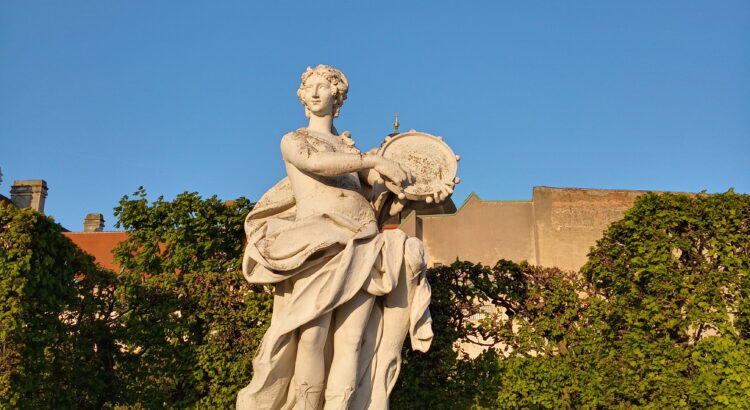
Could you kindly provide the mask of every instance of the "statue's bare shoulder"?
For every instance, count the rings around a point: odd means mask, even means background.
[[[285,134],[281,140],[280,146],[283,158],[287,161],[294,163],[304,158],[309,158],[314,152],[312,145],[307,140],[306,136],[302,134],[297,130]]]

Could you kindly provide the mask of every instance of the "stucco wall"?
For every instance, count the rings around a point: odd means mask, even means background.
[[[605,229],[613,222],[621,219],[625,211],[631,207],[635,200],[643,191],[606,190],[565,188],[535,187],[533,191],[533,201],[535,214],[536,256],[536,264],[564,269],[577,270],[585,263],[590,249],[602,235]]]
[[[418,216],[421,221],[421,235],[430,259],[427,266],[432,266],[436,263],[449,264],[458,259],[492,265],[500,258],[514,260],[533,260],[534,254],[532,219],[532,201],[483,201],[473,193],[455,214],[448,216]]]
[[[428,267],[438,264],[449,264],[458,259],[491,265],[502,258],[519,262],[525,260],[533,264],[577,271],[586,261],[589,250],[611,223],[621,218],[623,214],[644,191],[608,190],[568,188],[534,187],[531,201],[483,201],[475,194],[471,194],[464,204],[453,214],[435,215],[410,215],[404,219],[400,228],[408,234],[422,239],[429,254]]]

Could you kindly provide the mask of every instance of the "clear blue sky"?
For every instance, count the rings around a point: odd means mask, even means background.
[[[731,187],[750,194],[750,1],[565,1],[534,2],[468,1],[360,2],[220,1],[16,1],[0,2],[0,167],[5,175],[0,191],[7,196],[14,179],[46,179],[50,188],[46,211],[70,230],[80,230],[86,213],[104,213],[109,229],[115,224],[110,212],[120,198],[143,185],[154,198],[161,194],[168,198],[187,190],[228,199],[244,196],[254,200],[284,175],[279,149],[280,136],[305,124],[304,112],[295,95],[300,73],[309,65],[330,64],[344,71],[351,83],[350,93],[337,124],[338,130],[350,130],[361,149],[374,147],[390,132],[393,112],[400,112],[402,126],[441,135],[462,157],[455,200],[459,205],[472,190],[485,199],[530,199],[532,186],[724,192]]]

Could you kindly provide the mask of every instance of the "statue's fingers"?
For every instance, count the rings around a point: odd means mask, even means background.
[[[443,201],[444,201],[450,197],[452,193],[452,191],[450,188],[446,187],[444,188],[443,189]]]
[[[403,186],[407,179],[407,174],[402,169],[399,173],[399,179],[398,184],[402,186]]]
[[[399,199],[392,202],[389,212],[390,215],[393,216],[397,214],[403,210],[405,206],[405,201]]]
[[[441,203],[439,202],[443,202],[446,199],[448,195],[444,188],[440,188],[436,194],[436,202]]]

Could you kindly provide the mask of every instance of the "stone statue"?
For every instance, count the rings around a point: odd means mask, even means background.
[[[310,125],[282,136],[281,149],[288,176],[263,195],[245,221],[247,239],[242,272],[249,282],[257,284],[275,284],[272,320],[253,363],[254,371],[252,382],[238,393],[237,409],[387,409],[389,396],[399,372],[401,349],[408,333],[414,350],[427,351],[433,337],[429,308],[430,288],[425,276],[425,253],[421,241],[398,230],[379,231],[378,221],[402,210],[406,203],[399,189],[414,179],[399,163],[379,155],[377,149],[361,154],[348,132],[339,134],[333,124],[347,95],[348,81],[342,72],[329,66],[319,65],[304,72],[297,94],[304,106]],[[384,181],[394,192],[383,192]]]

